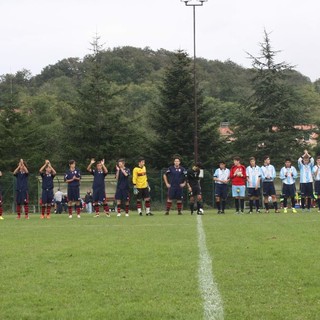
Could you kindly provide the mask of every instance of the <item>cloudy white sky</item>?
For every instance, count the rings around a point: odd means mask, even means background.
[[[22,69],[29,69],[33,75],[40,73],[43,68],[62,59],[70,57],[82,57],[89,53],[90,43],[97,32],[101,38],[101,42],[105,44],[105,49],[128,45],[142,48],[149,47],[154,50],[162,48],[173,51],[179,49],[184,49],[193,57],[193,38],[192,9],[179,0],[0,0],[0,74],[14,73]],[[263,39],[263,29],[270,33],[271,42],[275,50],[282,50],[277,59],[296,66],[296,69],[314,81],[320,77],[319,61],[320,57],[320,44],[319,40],[320,22],[319,16],[320,8],[320,0],[208,0],[203,7],[196,7],[197,55],[210,60],[231,60],[245,67],[249,67],[250,63],[246,51],[254,55],[259,55],[259,44]]]

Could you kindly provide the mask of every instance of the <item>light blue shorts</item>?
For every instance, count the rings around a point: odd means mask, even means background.
[[[232,186],[232,197],[245,197],[245,193],[246,187],[244,186]]]

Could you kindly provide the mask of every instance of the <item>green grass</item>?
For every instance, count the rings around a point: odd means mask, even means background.
[[[40,220],[38,215],[32,215],[30,220],[15,220],[15,215],[5,215],[5,220],[0,221],[1,244],[0,257],[1,280],[0,285],[0,319],[177,319],[203,319],[202,299],[198,284],[198,274],[199,254],[197,236],[197,216],[184,215],[178,217],[174,211],[168,217],[157,211],[154,217],[140,217],[132,212],[129,218],[112,216],[109,220],[103,216],[94,220],[91,215],[83,214],[81,219],[68,219],[66,215],[53,215],[51,220]],[[294,215],[290,214],[233,215],[231,211],[222,216],[206,211],[206,215],[202,217],[208,251],[212,257],[213,273],[222,297],[225,319],[278,319],[320,319],[320,255],[319,248],[320,213]]]

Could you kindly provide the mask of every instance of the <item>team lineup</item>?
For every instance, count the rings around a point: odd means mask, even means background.
[[[233,157],[233,166],[228,170],[224,161],[219,161],[219,166],[212,175],[215,183],[215,204],[219,214],[225,214],[228,186],[231,182],[231,191],[234,202],[236,214],[244,213],[245,203],[245,196],[249,201],[249,213],[261,212],[260,200],[262,188],[264,210],[268,213],[272,207],[277,214],[279,210],[274,182],[276,175],[275,167],[271,163],[269,156],[265,156],[263,166],[258,166],[254,157],[249,158],[250,165],[246,167],[242,165],[239,157]],[[201,174],[201,163],[196,163],[188,170],[181,166],[181,160],[179,156],[174,156],[172,164],[163,175],[163,180],[168,190],[166,204],[165,215],[169,215],[173,202],[176,201],[177,213],[182,215],[183,199],[183,190],[187,185],[190,213],[193,214],[203,215],[202,195],[200,182]],[[316,163],[306,149],[297,162],[300,174],[301,209],[310,211],[311,203],[315,193],[317,197],[317,205],[320,213],[320,155],[316,159]],[[105,177],[109,173],[104,160],[98,161],[92,158],[86,169],[93,176],[92,193],[92,200],[95,217],[99,217],[101,206],[106,216],[110,217],[109,205],[106,196]],[[148,181],[144,157],[140,157],[132,172],[133,193],[136,197],[136,209],[139,215],[143,215],[143,206],[147,216],[153,216],[151,209],[150,187]],[[131,170],[125,166],[125,159],[118,159],[115,177],[117,182],[114,198],[116,202],[117,217],[121,217],[122,207],[127,218],[129,214],[130,188]],[[75,207],[77,218],[81,217],[80,189],[81,173],[76,166],[76,160],[69,160],[69,167],[64,176],[64,180],[67,185],[67,205],[69,218],[73,217],[72,213]],[[50,219],[52,206],[54,201],[54,180],[56,172],[49,160],[45,160],[39,171],[42,180],[41,209],[40,219]],[[283,209],[286,214],[288,210],[288,202],[290,198],[292,213],[296,213],[296,188],[295,183],[298,176],[298,171],[292,164],[291,159],[287,158],[279,173],[282,184]],[[21,159],[13,172],[16,179],[16,207],[17,219],[21,218],[22,206],[26,219],[29,219],[28,177],[29,173],[25,160]],[[3,220],[3,206],[2,191],[0,187],[0,219]]]

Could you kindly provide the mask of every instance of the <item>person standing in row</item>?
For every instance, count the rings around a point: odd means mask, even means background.
[[[316,161],[316,163],[313,168],[314,183],[314,187],[315,193],[317,196],[318,213],[319,211],[320,213],[320,156],[317,156]]]
[[[177,204],[178,215],[182,215],[182,209],[183,189],[186,184],[186,171],[181,165],[180,167],[181,160],[179,156],[174,156],[173,165],[169,167],[163,177],[165,184],[168,189],[166,208],[165,215],[169,215],[173,200],[176,200]]]
[[[69,218],[72,218],[72,212],[73,208],[72,205],[75,204],[78,219],[79,217],[80,219],[80,184],[81,174],[80,170],[76,167],[76,161],[74,160],[70,160],[69,163],[69,168],[66,173],[64,179],[64,180],[68,185],[67,195],[68,199],[68,210]]]
[[[29,208],[28,204],[29,200],[28,191],[28,178],[29,172],[27,167],[26,164],[23,159],[20,159],[20,160],[17,167],[14,171],[13,174],[16,178],[16,191],[17,219],[21,219],[21,208],[22,204],[24,206],[25,218],[29,220]]]
[[[91,159],[91,160],[87,168],[87,171],[91,173],[94,177],[92,188],[93,190],[93,194],[92,196],[95,215],[94,217],[99,217],[100,211],[100,204],[103,204],[104,212],[105,212],[107,217],[110,217],[109,211],[109,207],[107,202],[105,188],[105,178],[108,172],[107,168],[106,168],[104,159],[103,158],[100,162],[99,160],[96,165],[96,169],[92,169],[92,165],[95,163],[95,159]]]
[[[276,177],[276,171],[274,167],[271,163],[269,155],[264,157],[264,163],[262,167],[261,165],[261,174],[263,185],[263,191],[264,201],[266,213],[269,213],[269,197],[271,197],[275,213],[279,213],[276,194],[274,182],[274,180]]]
[[[201,189],[200,180],[200,174],[201,164],[197,163],[193,165],[191,169],[187,170],[187,184],[189,196],[189,202],[191,214],[191,216],[194,212],[195,201],[196,203],[197,201],[197,214],[199,215],[203,215],[202,193]]]
[[[287,203],[289,196],[291,199],[292,209],[292,213],[297,213],[296,208],[295,210],[296,198],[295,200],[296,190],[295,181],[297,177],[297,171],[295,167],[291,165],[291,159],[287,158],[285,161],[285,166],[281,168],[280,173],[280,178],[282,181],[282,191],[283,201],[284,213],[287,213]]]
[[[300,172],[300,184],[301,200],[301,204],[302,210],[305,210],[305,203],[307,199],[307,208],[308,212],[310,212],[311,206],[311,200],[313,197],[313,173],[312,175],[313,169],[312,171],[314,164],[314,158],[309,154],[307,150],[304,150],[304,154],[298,159],[298,165]]]
[[[129,179],[130,173],[131,175],[130,169],[125,167],[125,160],[123,159],[119,159],[116,166],[116,176],[117,184],[116,188],[115,199],[117,203],[117,216],[121,218],[121,203],[124,202],[125,204],[125,216],[129,218],[129,203],[130,199],[129,186]]]
[[[219,168],[216,169],[213,176],[213,180],[215,181],[215,196],[216,206],[218,210],[217,214],[224,214],[225,212],[226,201],[228,193],[228,184],[230,180],[230,171],[227,167],[226,169],[226,164],[224,161],[220,161],[219,164]]]
[[[249,162],[250,160],[250,165],[246,168],[247,182],[247,186],[249,201],[249,213],[251,214],[253,211],[253,206],[255,203],[255,208],[257,213],[260,213],[260,195],[261,195],[260,191],[261,175],[261,171],[260,167],[256,164],[256,160],[254,157],[250,157]]]
[[[41,207],[41,214],[40,218],[43,219],[45,218],[45,210],[46,212],[46,219],[50,219],[51,208],[54,197],[53,188],[54,190],[54,185],[53,181],[55,176],[56,176],[56,172],[54,168],[52,167],[50,161],[46,159],[44,164],[39,170],[40,175],[42,179],[42,186]]]
[[[150,202],[150,188],[148,182],[147,173],[145,165],[145,160],[142,156],[138,160],[138,166],[136,166],[133,170],[133,175],[132,179],[133,185],[133,191],[137,198],[136,207],[137,205],[137,210],[139,215],[142,216],[142,201],[146,202],[145,203],[146,215],[152,216]]]
[[[231,168],[230,173],[230,177],[232,185],[232,196],[233,196],[235,200],[236,214],[240,214],[239,208],[239,206],[242,214],[244,211],[244,202],[247,176],[246,175],[246,170],[245,166],[240,163],[240,159],[237,155],[233,160],[234,164]]]
[[[54,196],[54,197],[56,208],[56,209],[55,213],[57,214],[61,214],[62,212],[62,204],[63,194],[60,189],[59,187],[57,191]]]

